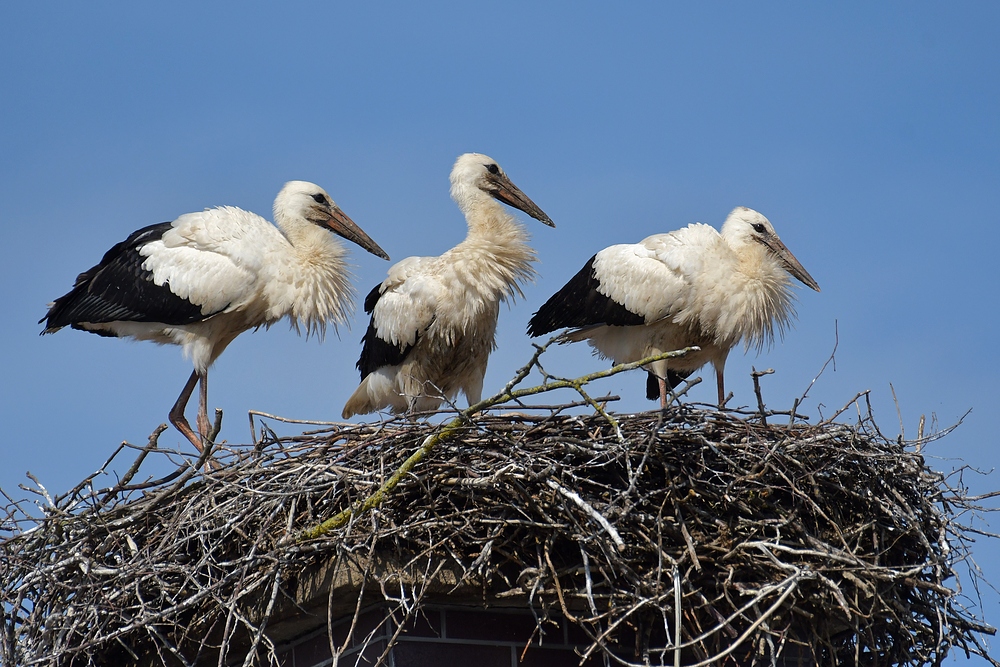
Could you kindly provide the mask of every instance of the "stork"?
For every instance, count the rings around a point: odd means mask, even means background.
[[[267,327],[287,316],[295,329],[324,335],[327,324],[345,323],[354,298],[346,262],[346,249],[332,236],[331,231],[388,261],[389,256],[335,204],[323,188],[308,182],[289,181],[278,194],[273,209],[276,226],[254,213],[228,206],[183,215],[173,221],[147,226],[132,233],[126,240],[113,246],[97,265],[79,275],[71,291],[50,304],[42,334],[53,333],[66,326],[102,335],[180,345],[195,367],[168,416],[171,422],[200,452],[209,431],[207,407],[207,378],[210,365],[241,332],[262,326]],[[183,414],[196,384],[201,384],[196,436]]]
[[[388,277],[368,294],[363,307],[371,317],[357,366],[363,379],[342,410],[344,418],[388,408],[397,413],[435,409],[445,400],[451,401],[461,389],[470,404],[480,401],[489,353],[495,348],[495,335],[500,303],[521,294],[520,285],[536,275],[531,265],[537,257],[528,243],[528,233],[499,202],[515,207],[548,226],[555,227],[549,217],[514,185],[492,157],[470,152],[458,157],[450,176],[452,197],[466,217],[469,232],[462,242],[438,257],[409,257],[389,268]]]
[[[728,352],[742,340],[746,349],[772,343],[776,329],[781,336],[795,314],[789,275],[818,292],[818,284],[780,240],[769,220],[754,210],[739,206],[729,214],[720,233],[708,225],[697,223],[670,233],[649,236],[639,243],[610,246],[594,255],[582,269],[532,316],[527,330],[534,337],[565,328],[573,328],[559,337],[560,342],[588,341],[598,355],[622,364],[695,345],[702,349],[681,358],[657,361],[647,366],[647,397],[666,407],[668,391],[707,362],[712,362],[716,372],[719,406],[726,402],[723,373]]]

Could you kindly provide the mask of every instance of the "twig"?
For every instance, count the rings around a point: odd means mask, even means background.
[[[576,493],[562,486],[553,480],[545,480],[548,486],[571,500],[584,511],[605,530],[611,538],[619,551],[625,550],[625,544],[617,531],[604,516],[599,513]]]
[[[770,368],[763,371],[757,371],[756,368],[752,367],[752,374],[755,394],[757,399],[758,409],[761,419],[761,423],[763,426],[767,426],[766,417],[767,416],[765,407],[760,388],[759,378],[765,375],[773,374],[775,372],[773,368]]]
[[[120,480],[116,486],[108,490],[100,501],[99,505],[103,506],[112,498],[127,488],[130,481],[138,471],[141,465],[149,453],[158,448],[158,437],[168,428],[166,424],[160,424],[150,435],[146,446],[142,449],[130,468]]]
[[[830,355],[817,374],[810,382],[799,398],[795,400],[791,411],[792,415],[789,424],[794,424],[794,416],[799,406],[804,402],[809,392],[818,379],[822,376],[826,368],[830,363],[834,363],[834,370],[836,370],[835,357],[836,352],[839,346],[839,333],[837,320],[835,320],[835,340],[833,349]]]
[[[457,433],[471,416],[489,408],[525,397],[563,388],[573,388],[583,395],[585,400],[597,407],[581,388],[589,382],[641,367],[659,360],[681,357],[701,348],[690,347],[682,350],[655,355],[632,363],[617,365],[609,369],[593,373],[571,380],[556,380],[543,385],[517,390],[512,388],[530,372],[529,365],[519,370],[515,377],[502,392],[481,401],[464,410],[455,418],[443,426],[436,432],[426,437],[420,447],[402,463],[378,490],[355,507],[344,510],[335,516],[301,533],[298,540],[315,539],[346,524],[351,518],[367,511],[381,503],[396,486],[436,445],[447,440]],[[546,347],[538,348],[533,358],[533,364]],[[618,433],[617,422],[612,421]]]
[[[772,665],[795,643],[820,664],[848,664],[875,655],[880,663],[910,666],[938,664],[963,651],[989,659],[984,638],[996,631],[965,602],[985,583],[971,550],[998,536],[978,528],[983,513],[994,512],[999,491],[969,496],[965,464],[949,475],[937,473],[915,449],[951,431],[927,427],[913,443],[882,436],[864,393],[856,396],[857,422],[775,425],[762,396],[755,410],[721,412],[695,403],[628,415],[588,410],[570,415],[564,403],[535,418],[512,413],[452,412],[442,425],[402,417],[278,438],[248,454],[242,445],[215,444],[211,454],[224,466],[217,471],[154,444],[119,446],[102,471],[126,449],[137,449],[141,467],[158,458],[176,469],[163,477],[137,483],[139,463],[108,489],[93,491],[93,475],[68,494],[14,501],[0,511],[0,664],[131,664],[141,658],[183,664],[287,663],[290,651],[270,640],[289,622],[320,625],[324,602],[332,654],[388,661],[411,620],[430,608],[424,594],[435,591],[442,606],[454,601],[519,608],[535,629],[519,638],[525,662],[542,660],[537,645],[557,614],[562,630],[574,630],[583,662],[599,654],[615,665],[676,664],[679,655],[702,665],[736,660],[757,667]],[[578,387],[545,373],[535,356],[541,387],[507,386],[512,406],[524,392]],[[348,520],[313,540],[299,540],[301,530],[338,514]],[[402,464],[420,450],[424,457],[393,479]],[[575,406],[590,405],[583,392],[572,397]],[[293,622],[296,609],[309,613]]]
[[[254,446],[258,444],[254,419],[254,416],[271,419],[285,423],[325,426],[333,426],[348,427],[357,425],[350,422],[336,421],[324,421],[308,420],[284,417],[257,410],[248,410],[250,426],[251,441]]]

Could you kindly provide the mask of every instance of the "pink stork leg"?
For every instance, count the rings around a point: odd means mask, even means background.
[[[185,385],[180,395],[169,413],[169,420],[195,447],[199,452],[203,451],[202,442],[201,438],[193,431],[185,417],[184,411],[196,384],[201,378],[197,371],[194,371]],[[199,411],[199,429],[201,429],[201,414]],[[203,384],[203,393],[207,392]],[[207,403],[207,399],[202,400]]]
[[[211,425],[208,418],[207,399],[208,392],[207,387],[207,371],[201,376],[200,383],[199,410],[197,418],[197,424],[199,432],[203,440],[210,440],[209,435],[211,431]]]
[[[718,406],[720,410],[725,408],[725,404],[727,400],[727,396],[724,385],[724,373],[727,351],[722,355],[720,359],[713,360],[712,362],[716,372],[718,395]]]
[[[668,402],[667,398],[668,390],[667,384],[665,379],[661,377],[657,376],[658,386],[659,384],[660,400],[660,405],[661,409],[666,409]]]

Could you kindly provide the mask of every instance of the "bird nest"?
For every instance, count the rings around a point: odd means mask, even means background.
[[[508,414],[467,410],[445,424],[401,419],[372,424],[334,426],[293,437],[278,437],[268,429],[254,445],[216,447],[214,467],[156,447],[156,432],[129,471],[113,488],[97,489],[92,477],[60,497],[50,497],[39,483],[40,502],[8,504],[2,525],[0,581],[4,606],[0,661],[6,664],[195,664],[278,664],[290,619],[320,604],[319,627],[354,617],[375,602],[387,609],[388,641],[379,661],[428,604],[455,603],[531,609],[538,624],[527,646],[541,641],[554,619],[572,624],[586,638],[577,649],[581,663],[596,658],[611,664],[770,665],[792,653],[814,664],[939,664],[953,648],[986,657],[983,635],[995,632],[963,604],[958,575],[974,577],[969,548],[977,530],[959,521],[983,510],[956,473],[949,477],[927,468],[918,444],[884,438],[878,430],[861,395],[856,424],[828,419],[812,426],[789,414],[724,412],[685,404],[643,414],[613,414],[586,396],[594,411],[560,405]],[[178,467],[161,479],[134,482],[144,460],[161,455]],[[330,631],[334,654],[350,644]]]

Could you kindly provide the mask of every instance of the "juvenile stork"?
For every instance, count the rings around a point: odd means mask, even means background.
[[[732,210],[720,232],[705,224],[694,224],[670,233],[653,235],[636,244],[613,245],[599,252],[531,317],[527,330],[533,338],[563,328],[574,328],[560,337],[560,343],[587,340],[598,355],[622,364],[695,345],[702,350],[680,358],[655,362],[648,367],[647,396],[666,406],[668,391],[707,362],[712,362],[716,372],[719,406],[725,405],[724,367],[729,351],[742,340],[746,349],[756,347],[758,351],[773,341],[775,330],[781,335],[795,314],[789,274],[817,292],[819,286],[781,241],[770,222],[761,214],[744,206]]]
[[[207,391],[208,369],[229,343],[245,330],[269,326],[287,316],[294,328],[324,334],[327,323],[345,323],[354,298],[346,262],[347,251],[329,232],[333,232],[386,260],[390,257],[338,207],[323,189],[309,182],[288,181],[274,201],[275,226],[259,215],[233,207],[221,207],[180,216],[176,220],[144,227],[111,248],[97,265],[79,275],[72,290],[50,304],[42,334],[53,333],[66,325],[101,335],[180,345],[195,368],[168,416],[171,422],[200,452],[208,432]],[[201,384],[197,424],[200,437],[193,432],[183,412],[197,383]]]
[[[343,418],[389,408],[394,412],[430,410],[455,397],[460,389],[471,404],[480,401],[489,353],[495,348],[495,335],[500,303],[521,293],[520,284],[536,275],[530,265],[537,257],[528,243],[528,233],[498,202],[507,204],[554,228],[552,220],[515,186],[492,158],[474,152],[458,157],[450,176],[452,197],[466,217],[468,233],[464,241],[438,257],[408,257],[390,268],[387,279],[369,293],[363,307],[371,317],[357,366],[363,380],[343,408]]]

